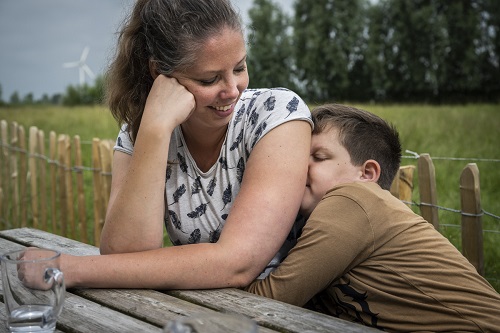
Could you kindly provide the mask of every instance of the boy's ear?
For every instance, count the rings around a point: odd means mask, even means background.
[[[158,76],[159,75],[157,71],[155,62],[151,59],[149,61],[149,66],[150,74],[152,77],[154,81]]]
[[[366,161],[365,162],[362,167],[362,172],[361,179],[365,181],[374,182],[378,182],[381,172],[381,168],[378,162],[374,160],[371,159]]]

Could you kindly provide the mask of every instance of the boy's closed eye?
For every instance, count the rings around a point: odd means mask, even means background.
[[[327,155],[323,154],[312,154],[311,156],[313,160],[314,161],[316,162],[320,162],[328,160],[330,158]]]

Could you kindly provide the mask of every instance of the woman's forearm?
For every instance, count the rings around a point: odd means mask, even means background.
[[[61,268],[65,275],[65,281],[68,288],[76,287],[95,288],[135,288],[158,289],[198,289],[232,287],[241,287],[249,282],[254,277],[247,277],[238,267],[238,263],[242,259],[214,243],[205,243],[171,247],[141,252],[91,256],[79,256],[63,255],[61,259]]]
[[[101,237],[101,254],[142,251],[162,247],[163,227],[164,197],[163,193],[165,185],[164,177],[154,175],[163,173],[158,165],[164,165],[159,161],[150,160],[143,154],[142,163],[137,156],[131,157],[117,156],[125,154],[117,153],[115,155],[112,192],[110,196],[106,218]],[[120,159],[130,159],[126,164]]]

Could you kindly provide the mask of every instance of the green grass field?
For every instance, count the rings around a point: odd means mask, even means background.
[[[462,170],[469,163],[477,163],[480,172],[482,209],[496,216],[500,216],[500,148],[500,106],[479,104],[446,106],[414,105],[393,105],[368,104],[355,106],[372,112],[393,123],[399,130],[404,151],[409,150],[420,154],[427,153],[433,158],[437,182],[438,206],[460,211],[459,181]],[[59,134],[79,135],[83,143],[84,165],[91,166],[90,143],[93,137],[104,139],[115,139],[119,127],[105,107],[80,107],[70,108],[46,106],[38,107],[0,108],[0,118],[9,122],[15,121],[24,126],[27,133],[32,125],[44,130],[46,138],[51,130]],[[485,271],[485,276],[496,289],[500,292],[500,220],[489,215],[483,215]],[[445,210],[439,210],[441,231],[457,248],[461,249],[460,214]],[[403,158],[402,165],[411,164],[416,165],[417,161],[413,158]],[[417,186],[414,192],[414,201],[419,203]],[[493,161],[479,161],[475,159],[487,159]],[[412,156],[408,152],[404,156]],[[414,181],[418,184],[417,176]]]

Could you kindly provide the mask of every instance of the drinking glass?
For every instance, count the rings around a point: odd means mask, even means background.
[[[257,333],[257,326],[256,322],[242,315],[219,313],[215,313],[211,314],[199,314],[187,317],[181,317],[170,321],[163,327],[163,333]]]
[[[1,256],[1,266],[4,301],[6,308],[7,326],[10,332],[17,332],[50,333],[55,330],[57,318],[62,310],[65,294],[65,288],[63,274],[59,269],[59,261],[60,253],[52,250],[32,248],[9,252]]]

